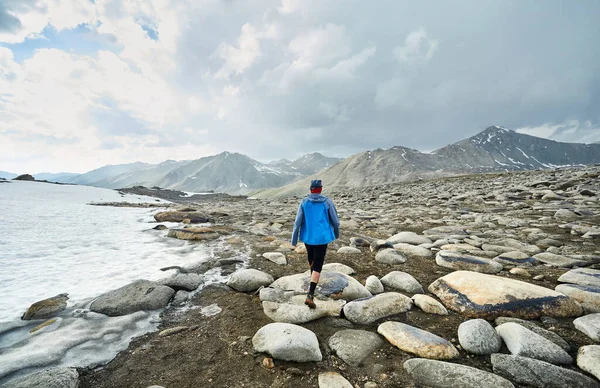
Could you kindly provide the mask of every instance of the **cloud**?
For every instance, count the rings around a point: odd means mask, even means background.
[[[425,28],[422,27],[416,31],[411,32],[406,38],[403,46],[396,47],[393,51],[394,56],[399,63],[403,63],[421,59],[422,60],[429,60],[433,57],[438,46],[438,41],[433,39],[429,39]]]
[[[244,24],[241,29],[241,33],[238,39],[237,47],[229,44],[221,44],[217,50],[213,55],[224,62],[222,66],[215,75],[216,78],[221,78],[228,79],[232,73],[237,75],[242,73],[251,66],[258,61],[261,54],[260,50],[259,35],[254,27],[249,24]]]
[[[562,142],[592,143],[600,141],[600,124],[593,124],[590,120],[582,123],[578,120],[570,120],[560,124],[548,124],[548,123],[536,126],[523,127],[515,130],[516,132],[533,136],[546,138]]]

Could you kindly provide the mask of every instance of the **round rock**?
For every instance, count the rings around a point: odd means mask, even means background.
[[[322,361],[322,356],[316,335],[311,331],[300,326],[286,323],[273,323],[262,327],[252,338],[252,343],[255,351],[268,353],[275,359],[299,362],[315,362]]]
[[[384,292],[384,287],[380,280],[376,276],[372,275],[367,278],[365,283],[365,287],[370,293],[374,295],[379,294]]]
[[[436,335],[409,325],[393,321],[388,321],[378,326],[378,333],[382,335],[393,345],[406,352],[411,353],[424,358],[445,360],[455,358],[459,356],[457,349],[448,341]]]
[[[228,286],[238,291],[245,292],[249,292],[254,291],[263,286],[267,286],[273,282],[274,280],[273,276],[267,273],[254,269],[242,269],[233,273],[227,283]]]
[[[151,281],[143,280],[139,280],[128,285],[101,295],[90,306],[91,311],[104,314],[110,316],[118,316],[127,315],[137,311],[146,310],[155,310],[165,307],[173,296],[176,291],[171,288]]]
[[[412,297],[413,303],[423,311],[427,313],[439,315],[448,315],[447,309],[438,301],[431,297],[427,295],[421,294],[417,294]]]
[[[328,342],[330,347],[343,361],[352,366],[357,367],[370,355],[383,345],[383,341],[379,335],[372,332],[361,330],[341,330],[332,335]]]
[[[399,252],[392,248],[387,248],[379,251],[376,255],[375,260],[380,263],[385,264],[394,265],[398,264],[402,264],[406,262],[406,258],[399,253]]]
[[[458,330],[458,337],[460,345],[468,352],[479,355],[487,355],[498,352],[502,345],[502,340],[490,323],[482,319],[473,319],[460,324]]]
[[[396,290],[403,291],[409,293],[425,293],[422,287],[418,281],[408,273],[399,271],[393,271],[381,278],[381,283],[386,287]]]

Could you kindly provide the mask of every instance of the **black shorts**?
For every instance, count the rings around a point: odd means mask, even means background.
[[[319,274],[322,270],[326,253],[327,248],[327,244],[319,245],[313,245],[305,244],[307,250],[308,256],[308,261],[311,266],[312,271],[319,272]]]

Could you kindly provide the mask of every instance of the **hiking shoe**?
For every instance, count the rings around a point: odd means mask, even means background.
[[[316,308],[316,304],[314,302],[314,296],[310,294],[308,294],[306,299],[304,303],[311,309],[315,309]]]

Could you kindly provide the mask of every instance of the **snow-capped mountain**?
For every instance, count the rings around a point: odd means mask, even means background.
[[[499,126],[492,126],[471,137],[429,153],[423,153],[417,150],[399,146],[384,150],[380,149],[360,153],[349,157],[337,164],[316,174],[283,187],[258,193],[257,196],[277,196],[300,195],[306,192],[311,179],[322,179],[325,187],[332,188],[365,186],[412,180],[421,178],[438,177],[469,173],[540,169],[600,163],[600,144],[563,143],[518,133]]]

